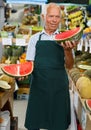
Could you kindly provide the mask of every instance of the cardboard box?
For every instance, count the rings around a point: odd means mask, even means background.
[[[29,94],[17,94],[17,100],[28,100],[29,96]]]
[[[22,87],[18,89],[17,94],[29,94],[30,88],[26,87],[27,88],[24,87]]]
[[[22,87],[24,88],[19,88],[19,90],[17,92],[17,99],[20,100],[28,100],[29,96],[29,94],[30,88],[26,88]]]

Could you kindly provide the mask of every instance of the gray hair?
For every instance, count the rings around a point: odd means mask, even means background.
[[[60,6],[55,3],[48,3],[50,4],[46,4],[43,8],[42,13],[44,16],[46,15],[49,8],[53,8],[57,7],[60,11],[60,17],[61,15],[61,11]]]

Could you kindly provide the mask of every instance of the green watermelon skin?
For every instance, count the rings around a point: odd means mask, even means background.
[[[85,105],[88,111],[91,113],[91,99],[86,99],[85,101]]]
[[[26,63],[15,64],[11,64],[3,66],[1,69],[4,73],[11,77],[22,77],[27,76],[32,73],[33,69],[33,62],[24,62]]]
[[[76,42],[80,40],[83,34],[83,29],[81,27],[77,27],[77,28],[70,30],[68,30],[64,32],[57,34],[54,36],[54,40],[57,40],[55,41],[62,43],[60,42],[71,41],[75,41]]]

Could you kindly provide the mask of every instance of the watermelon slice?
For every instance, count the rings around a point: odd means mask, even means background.
[[[26,63],[16,64],[12,64],[6,65],[1,68],[4,73],[12,77],[19,77],[26,76],[32,73],[33,69],[33,62],[24,62]]]
[[[85,105],[87,109],[91,112],[91,99],[86,99],[85,101]]]
[[[81,27],[77,27],[71,30],[68,30],[64,32],[57,34],[54,36],[54,40],[57,40],[55,41],[62,43],[60,42],[71,41],[75,41],[75,42],[80,40],[82,36],[83,32],[83,29]]]

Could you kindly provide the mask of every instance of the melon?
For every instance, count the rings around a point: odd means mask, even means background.
[[[91,112],[91,99],[86,99],[85,101],[85,105],[87,109]]]
[[[0,81],[0,90],[7,90],[11,88],[11,87],[8,83],[8,82],[1,80]]]
[[[26,63],[12,64],[6,65],[1,68],[4,73],[12,77],[22,77],[23,75],[23,77],[28,75],[32,73],[33,69],[33,62],[24,62]]]
[[[90,99],[91,97],[91,81],[88,77],[84,76],[82,76],[79,78],[78,79],[76,83],[76,86],[78,90],[81,97],[86,99]]]
[[[76,42],[80,40],[82,36],[83,32],[83,29],[80,27],[76,27],[76,28],[69,30],[63,32],[55,35],[54,37],[54,41],[55,40],[58,42],[73,41],[75,41]]]

